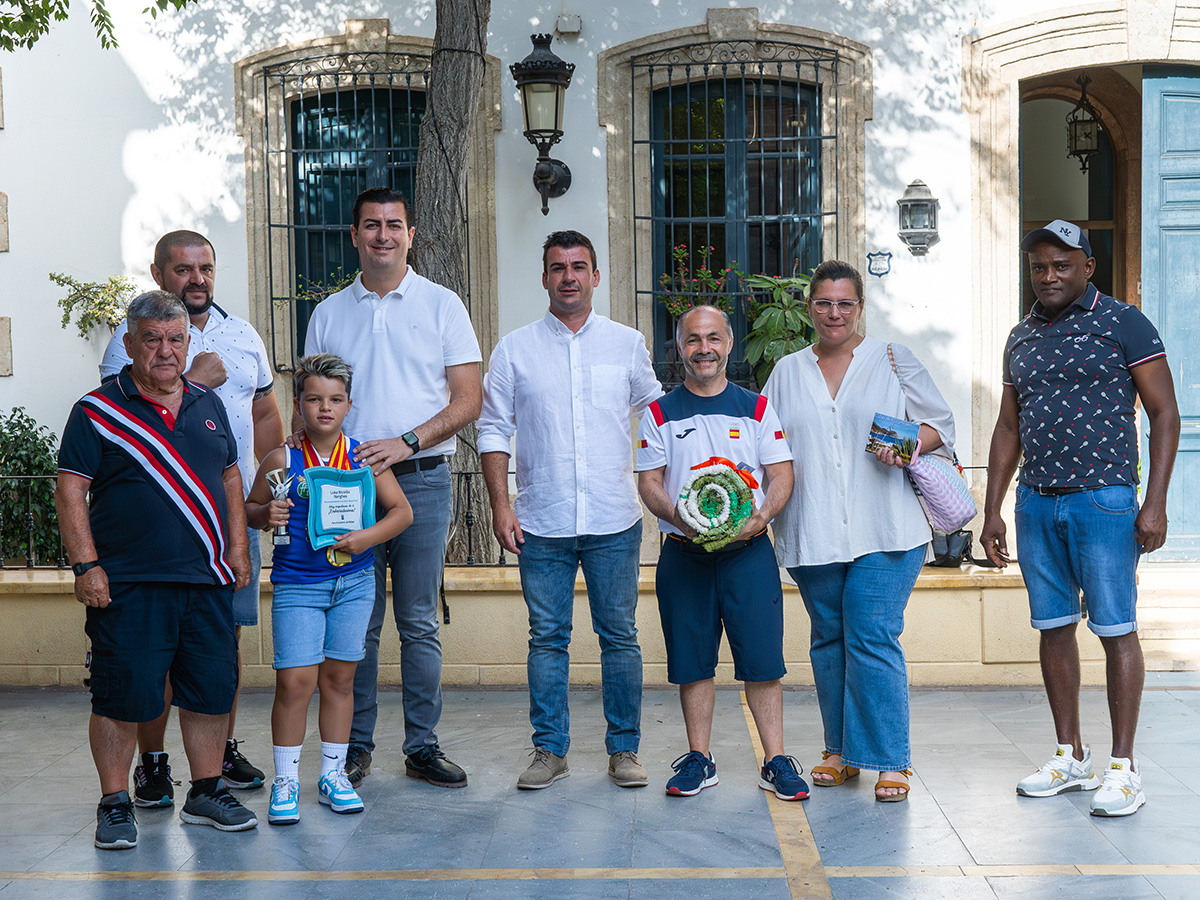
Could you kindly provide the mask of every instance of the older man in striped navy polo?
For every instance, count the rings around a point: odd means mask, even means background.
[[[228,718],[238,684],[232,592],[248,583],[250,571],[237,447],[224,407],[214,393],[182,378],[189,338],[187,309],[174,294],[157,290],[137,297],[129,307],[125,346],[131,360],[113,380],[84,396],[73,408],[62,436],[56,504],[65,547],[73,565],[76,598],[87,607],[85,630],[92,643],[90,744],[102,787],[94,845],[105,850],[135,847],[138,833],[127,782],[136,744],[136,724],[157,718],[163,712],[165,680],[170,677],[193,781],[180,815],[185,823],[210,825],[226,832],[255,828],[257,818],[233,797],[220,779]]]

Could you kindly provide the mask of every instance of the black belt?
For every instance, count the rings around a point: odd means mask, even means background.
[[[667,537],[679,543],[681,550],[686,553],[704,556],[712,556],[736,551],[747,547],[760,538],[766,535],[768,529],[764,528],[763,530],[747,539],[733,541],[714,551],[710,551],[695,542],[672,533],[666,533]]]
[[[1085,492],[1094,488],[1079,486],[1053,486],[1029,485],[1028,487],[1035,492],[1044,496],[1057,496]]]
[[[442,455],[411,459],[394,464],[390,468],[396,476],[411,474],[415,472],[429,470],[448,462],[448,457]]]

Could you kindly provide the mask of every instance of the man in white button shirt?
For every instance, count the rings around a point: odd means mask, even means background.
[[[419,275],[406,261],[415,231],[409,202],[402,193],[384,188],[371,188],[356,198],[351,235],[359,254],[361,273],[350,286],[321,302],[309,322],[304,353],[332,352],[353,367],[356,394],[343,431],[361,442],[354,457],[377,473],[390,466],[412,507],[415,521],[403,533],[376,549],[376,602],[366,637],[366,655],[355,670],[355,710],[345,771],[355,787],[370,772],[376,720],[379,641],[386,609],[386,574],[391,571],[394,615],[400,639],[405,733],[406,775],[449,789],[467,786],[467,773],[441,753],[436,732],[442,708],[442,657],[437,610],[451,510],[452,490],[448,461],[455,451],[455,433],[479,416],[481,354],[465,305],[453,292]]]
[[[283,442],[283,424],[273,389],[273,373],[263,341],[248,321],[226,312],[214,303],[216,253],[208,239],[195,231],[179,230],[162,236],[156,246],[150,272],[157,285],[181,298],[188,310],[190,339],[184,377],[213,389],[225,407],[238,447],[243,496],[248,494],[256,470],[255,457],[260,459]],[[169,702],[161,718],[138,726],[138,741],[141,759],[135,771],[135,803],[140,807],[172,806],[173,784],[163,742],[170,706]],[[249,528],[251,582],[233,595],[235,629],[239,639],[242,627],[258,624],[261,551],[258,532]],[[228,786],[241,789],[262,788],[265,774],[242,756],[233,737],[237,707],[235,698],[225,750],[223,776]],[[128,325],[123,321],[113,334],[99,368],[102,382],[114,378],[130,360],[123,341]]]
[[[640,739],[642,664],[635,619],[642,512],[633,479],[630,410],[639,413],[662,394],[641,333],[593,312],[592,295],[601,278],[591,240],[576,231],[551,233],[544,245],[542,282],[549,295],[549,310],[541,320],[504,336],[491,356],[479,429],[479,448],[493,516],[493,530],[504,549],[517,555],[530,624],[528,672],[534,760],[518,780],[518,789],[542,789],[569,774],[569,653],[576,574],[582,565],[595,633],[599,636],[609,773],[620,787],[645,787],[649,778],[636,757]],[[517,509],[509,505],[508,482],[510,439],[516,432]]]

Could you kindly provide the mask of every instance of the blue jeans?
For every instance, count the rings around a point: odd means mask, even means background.
[[[369,568],[314,583],[278,583],[273,586],[272,627],[275,670],[318,665],[326,659],[354,662],[361,660],[364,652],[364,637],[374,603],[374,570]]]
[[[349,744],[374,751],[373,736],[378,713],[377,697],[380,636],[387,605],[386,578],[389,567],[392,575],[393,610],[401,644],[401,671],[405,725],[404,753],[408,755],[439,742],[435,732],[442,710],[441,674],[442,652],[439,634],[438,605],[451,512],[452,491],[449,467],[445,463],[433,469],[404,474],[396,477],[413,510],[413,525],[387,543],[376,548],[376,584],[375,601],[366,635],[365,654],[356,669],[354,688],[355,709]]]
[[[1117,637],[1136,631],[1136,570],[1140,555],[1135,536],[1135,522],[1139,510],[1133,485],[1117,485],[1057,496],[1045,496],[1019,483],[1016,494],[1015,515],[1017,552],[1031,607],[1031,626],[1044,631],[1078,622],[1086,613],[1089,628],[1100,637]]]
[[[590,606],[592,625],[600,643],[603,704],[607,725],[605,747],[610,754],[639,748],[642,689],[642,661],[635,622],[639,552],[642,529],[640,521],[626,530],[615,534],[556,538],[541,537],[527,532],[518,558],[523,593],[529,611],[530,635],[527,669],[530,692],[530,718],[535,746],[565,757],[570,745],[568,698],[569,676],[569,645],[571,637],[576,573],[582,565]]]
[[[909,734],[909,699],[905,656],[899,640],[904,624],[904,611],[925,557],[926,544],[908,551],[868,553],[848,563],[788,568],[799,588],[811,621],[810,657],[824,728],[825,750],[841,754],[846,765],[880,771],[906,770],[911,762]]]

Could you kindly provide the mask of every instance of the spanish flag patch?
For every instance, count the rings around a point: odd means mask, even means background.
[[[775,440],[781,440],[785,439],[785,433],[781,430],[777,430],[775,433]]]
[[[639,440],[637,445],[638,449],[646,449],[648,446],[648,440]]]
[[[736,428],[731,428],[729,431],[729,439],[740,439],[740,429]]]

